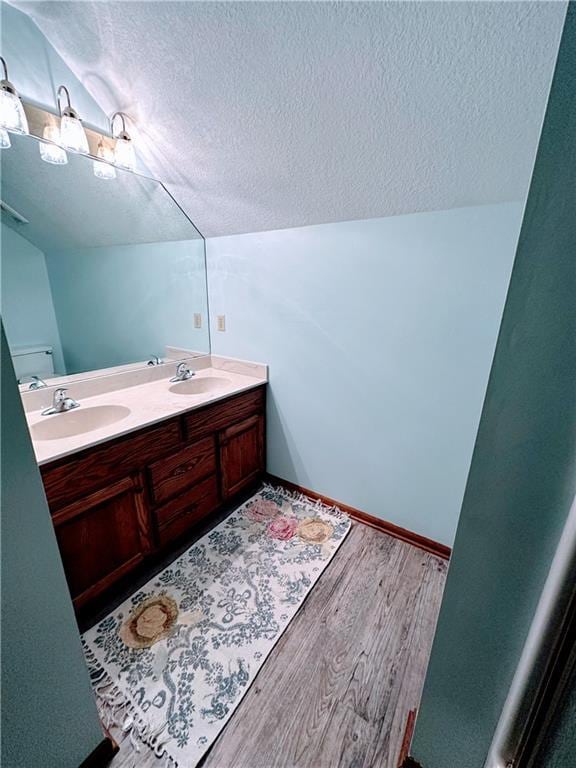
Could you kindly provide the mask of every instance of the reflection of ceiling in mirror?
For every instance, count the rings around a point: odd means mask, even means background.
[[[69,152],[67,165],[51,165],[41,160],[37,140],[32,137],[12,136],[12,149],[2,153],[2,201],[27,220],[27,224],[19,223],[11,216],[3,212],[2,221],[42,250],[107,246],[197,239],[201,237],[190,221],[158,181],[117,169],[116,179],[106,180],[94,177],[92,159]]]

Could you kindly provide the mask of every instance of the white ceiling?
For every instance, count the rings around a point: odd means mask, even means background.
[[[565,2],[411,2],[393,3],[223,2],[51,2],[19,0],[13,4],[28,13],[99,104],[108,112],[122,108],[137,119],[141,151],[150,169],[169,187],[205,236],[213,236],[522,199],[527,189],[566,8]]]

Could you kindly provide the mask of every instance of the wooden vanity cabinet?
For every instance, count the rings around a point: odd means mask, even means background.
[[[148,558],[162,550],[219,508],[221,504],[260,479],[265,469],[265,385],[135,432],[42,466],[41,471],[62,558],[74,604],[78,609],[102,593]]]

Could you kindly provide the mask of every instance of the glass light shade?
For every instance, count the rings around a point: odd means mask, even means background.
[[[0,90],[0,128],[17,133],[25,134],[29,133],[28,123],[21,100],[16,94],[2,87]]]
[[[93,161],[93,173],[98,178],[109,180],[116,178],[116,171],[113,165],[109,164],[114,162],[114,153],[110,147],[104,146],[100,141],[97,151],[97,157],[102,159]]]
[[[114,167],[110,164],[95,160],[93,163],[93,172],[95,177],[107,180],[112,180],[116,178],[116,172]]]
[[[40,155],[42,160],[51,164],[62,165],[66,164],[68,160],[66,153],[63,148],[59,146],[60,138],[60,131],[56,125],[46,125],[43,131],[43,138],[52,143],[40,142],[39,147]]]
[[[98,178],[109,180],[116,178],[116,170],[112,164],[114,161],[114,153],[111,147],[106,146],[100,141],[97,150],[97,157],[102,160],[93,160],[93,173]]]
[[[94,160],[93,163],[93,172],[95,177],[102,179],[108,180],[112,180],[116,178],[116,172],[113,166],[103,162]]]
[[[11,144],[8,132],[4,128],[0,128],[0,149],[10,148]]]
[[[116,138],[116,143],[114,157],[114,161],[116,165],[127,170],[134,171],[136,166],[136,161],[134,147],[130,138]]]
[[[63,114],[61,118],[60,133],[60,142],[61,146],[71,151],[83,154],[89,154],[89,146],[86,134],[80,120],[72,115]]]

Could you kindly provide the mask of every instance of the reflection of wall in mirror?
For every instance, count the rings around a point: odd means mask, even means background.
[[[202,239],[130,245],[67,249],[47,254],[48,271],[68,373],[104,368],[148,359],[153,354],[165,356],[167,346],[178,347],[203,353],[209,353],[204,247]],[[203,322],[200,329],[194,328],[194,313],[202,314]]]
[[[202,354],[209,352],[208,324],[203,241],[198,240],[91,248],[65,249],[45,254],[12,229],[2,224],[2,310],[8,339],[12,350],[34,347],[52,348],[55,375],[79,373],[146,361],[154,354],[163,357],[169,356],[170,347]],[[22,374],[51,375],[47,368],[32,370],[29,365]],[[194,313],[202,316],[202,328],[194,328]]]
[[[66,374],[59,330],[49,280],[45,254],[15,231],[2,223],[1,228],[1,264],[2,284],[1,301],[2,315],[8,340],[12,351],[19,348],[42,347],[51,348],[54,373]],[[47,371],[45,366],[43,371],[29,371],[42,375]]]

